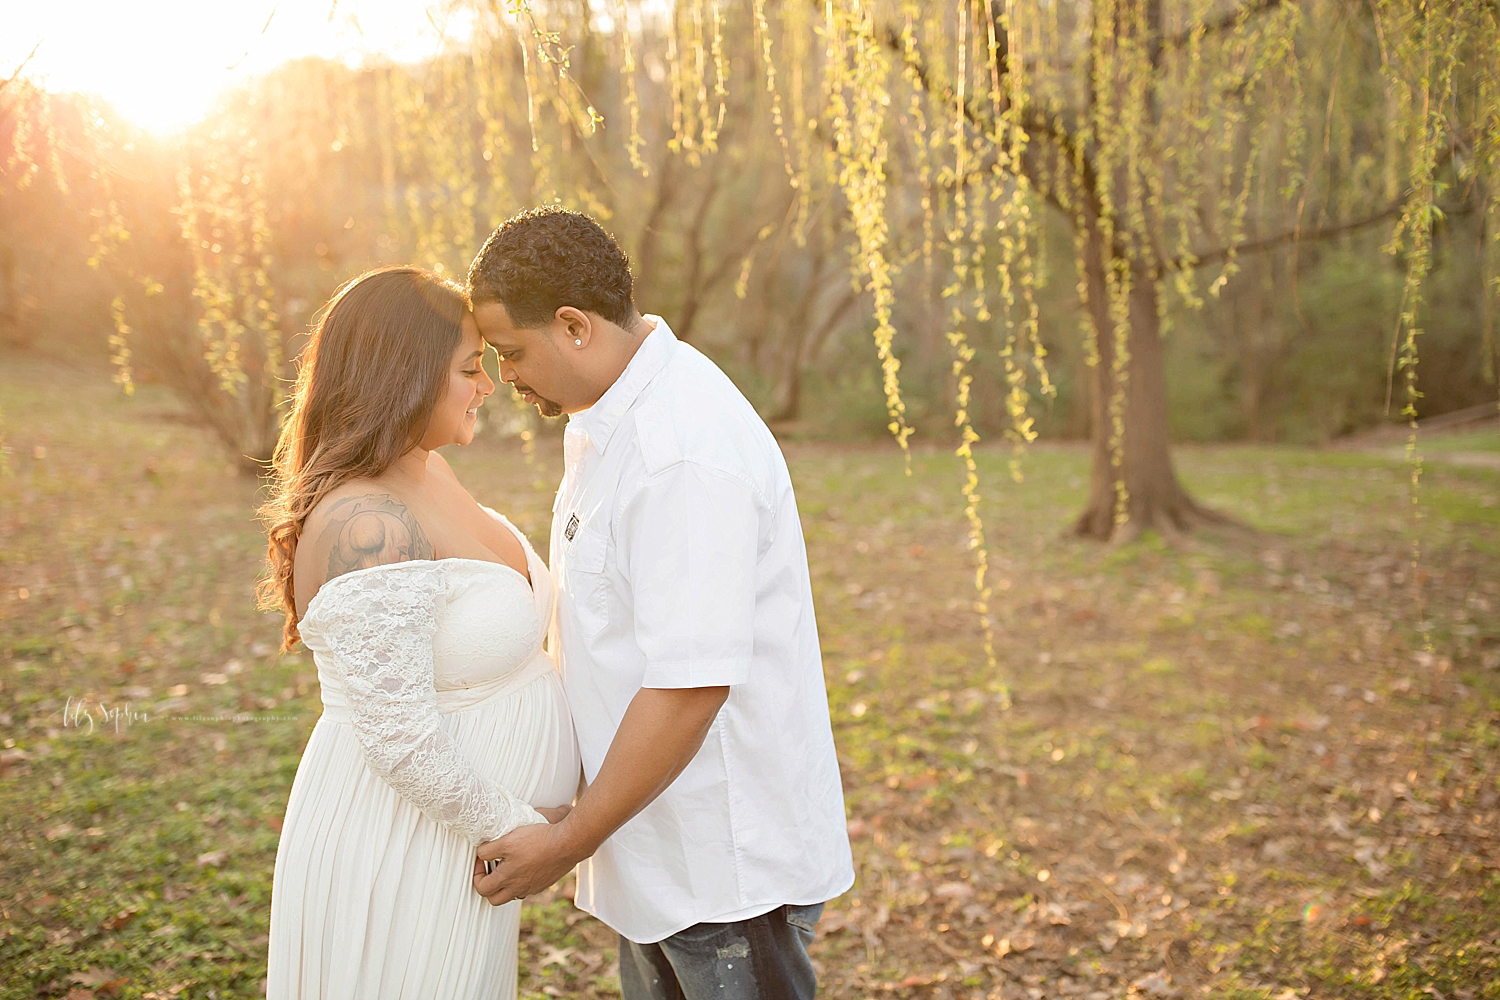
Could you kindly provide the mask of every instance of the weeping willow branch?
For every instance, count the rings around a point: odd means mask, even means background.
[[[1222,247],[1200,254],[1177,256],[1165,261],[1153,274],[1158,277],[1176,270],[1197,268],[1223,262],[1232,254],[1267,252],[1293,244],[1314,243],[1369,229],[1398,218],[1406,211],[1409,197],[1404,195],[1380,210],[1367,216],[1347,222],[1311,228],[1295,228],[1270,236],[1238,243],[1234,248]],[[1470,202],[1448,206],[1439,206],[1439,210],[1445,217],[1456,217],[1471,214],[1477,210]]]
[[[830,75],[827,109],[834,125],[835,145],[840,163],[838,181],[851,207],[858,239],[857,260],[860,272],[867,275],[876,321],[875,336],[889,418],[888,428],[902,448],[910,474],[908,439],[913,430],[908,424],[899,381],[900,361],[892,347],[895,331],[892,321],[894,294],[888,248],[887,192],[885,174],[888,149],[882,135],[883,120],[890,101],[884,68],[872,43],[875,30],[868,11],[859,7],[846,11],[830,3],[827,46]]]
[[[276,304],[264,177],[252,143],[240,134],[215,134],[208,139],[202,164],[185,163],[179,171],[177,210],[182,238],[193,262],[193,299],[198,303],[196,360],[206,363],[206,378],[190,376],[189,398],[238,458],[243,472],[261,472],[271,456],[278,430],[278,405],[283,395],[284,345]]]
[[[1193,27],[1168,35],[1158,31],[1148,38],[1147,44],[1152,50],[1154,57],[1168,51],[1186,48],[1196,43],[1233,29],[1255,15],[1269,12],[1282,6],[1285,0],[1256,0],[1228,11],[1217,18],[1203,22]],[[1078,67],[1075,61],[1063,61],[1053,65],[1059,70],[1072,71]],[[991,0],[991,9],[1001,5],[1001,0]]]
[[[1062,115],[1029,104],[1021,113],[1017,123],[1028,135],[1043,137],[1057,149],[1059,162],[1076,174],[1075,186],[1084,196],[1092,199],[1099,183],[1095,168]],[[927,60],[917,44],[909,44],[900,29],[887,25],[878,29],[881,42],[890,51],[898,55],[915,83],[941,105],[955,105],[961,108],[965,120],[982,133],[993,133],[997,127],[994,117],[978,111],[969,97],[958,102],[952,87],[933,85]],[[1071,210],[1051,185],[1036,183],[1035,189],[1052,207],[1070,214]],[[1034,161],[1035,153],[1031,153],[1025,173],[1034,183],[1042,180],[1043,172]],[[1002,67],[997,76],[997,89],[1003,90],[1008,74]],[[996,46],[1002,55],[1008,51],[1006,42]],[[1009,33],[1001,31],[998,38],[1007,38]]]
[[[1358,219],[1312,228],[1295,227],[1272,236],[1249,239],[1199,253],[1188,252],[1154,262],[1149,272],[1154,279],[1168,273],[1228,262],[1239,252],[1261,252],[1298,242],[1315,242],[1363,230],[1401,217],[1410,198],[1405,191],[1383,208]],[[1043,137],[1056,147],[1061,162],[1076,172],[1074,194],[1084,197],[1095,214],[1101,210],[1097,193],[1100,183],[1098,170],[1061,114],[1028,107],[1020,117],[1020,126],[1030,134]],[[1257,0],[1193,29],[1162,38],[1162,48],[1175,48],[1231,28],[1252,16],[1279,8],[1284,0]],[[934,88],[925,59],[919,49],[907,43],[899,30],[887,25],[880,30],[883,45],[901,56],[914,79],[929,93],[949,104],[953,99],[951,88]],[[980,130],[992,130],[994,121],[965,100],[960,103],[966,120]],[[1053,207],[1071,214],[1072,208],[1049,186],[1039,186],[1038,193]],[[1008,72],[1008,45],[1001,41],[997,62],[1001,82]],[[1457,148],[1451,144],[1434,163],[1435,172],[1452,162]],[[1466,214],[1472,206],[1454,206],[1444,214]],[[1131,252],[1119,242],[1113,247],[1116,255],[1123,258]],[[1040,172],[1028,163],[1025,175],[1035,180]]]
[[[1228,11],[1218,18],[1171,35],[1162,35],[1155,43],[1160,50],[1182,48],[1194,41],[1230,30],[1249,18],[1276,9],[1282,5],[1283,0],[1256,0]]]

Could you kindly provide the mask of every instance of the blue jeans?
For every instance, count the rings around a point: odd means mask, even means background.
[[[624,1000],[814,1000],[817,979],[807,952],[823,903],[804,906],[783,905],[757,917],[726,923],[699,923],[657,943],[644,945],[620,938],[620,973]]]

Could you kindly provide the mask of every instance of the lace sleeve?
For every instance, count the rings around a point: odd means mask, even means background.
[[[440,565],[432,563],[401,563],[335,578],[324,584],[303,622],[304,635],[310,625],[326,648],[345,685],[357,738],[370,769],[431,819],[450,828],[475,845],[501,836],[522,825],[547,822],[536,810],[477,773],[440,726],[434,683],[433,636],[437,629],[436,610],[445,589]]]

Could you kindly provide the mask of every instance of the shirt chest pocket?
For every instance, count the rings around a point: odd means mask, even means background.
[[[562,597],[569,605],[567,611],[585,637],[592,637],[598,634],[608,622],[608,582],[604,571],[606,562],[609,539],[604,533],[588,524],[578,527],[574,538],[566,543],[566,583]]]

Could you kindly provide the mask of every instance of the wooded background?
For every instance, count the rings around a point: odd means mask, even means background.
[[[474,31],[422,65],[299,59],[222,98],[207,119],[170,138],[139,131],[89,95],[47,93],[19,66],[0,86],[0,338],[60,355],[115,358],[120,380],[160,379],[179,391],[249,467],[270,455],[282,386],[313,314],[339,284],[373,265],[413,261],[458,275],[494,224],[530,205],[558,202],[593,213],[616,235],[634,263],[638,303],[717,360],[778,430],[825,438],[915,433],[928,440],[1092,438],[1095,476],[1078,531],[1108,538],[1120,524],[1181,530],[1210,517],[1175,485],[1169,441],[1325,442],[1385,423],[1464,410],[1495,400],[1496,219],[1493,194],[1500,132],[1500,33],[1493,4],[1332,0],[1118,0],[1062,4],[683,0],[670,6],[567,0],[474,6]],[[496,411],[503,431],[529,431],[533,418]]]

